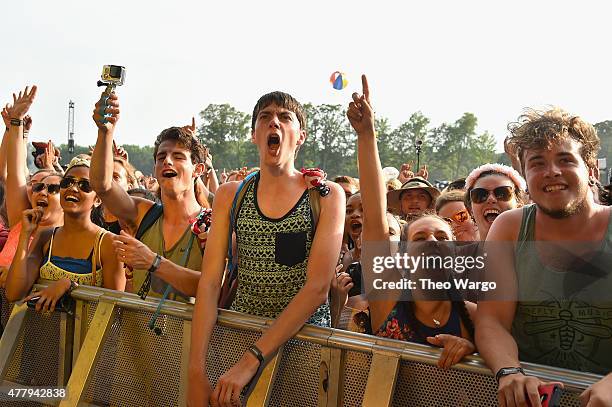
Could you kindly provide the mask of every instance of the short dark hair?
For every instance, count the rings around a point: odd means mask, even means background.
[[[253,110],[251,128],[254,132],[257,117],[260,111],[270,105],[275,104],[291,111],[296,115],[302,130],[306,130],[306,117],[303,108],[299,102],[289,94],[279,91],[275,91],[264,95],[258,100]]]
[[[153,157],[155,162],[160,144],[165,141],[172,140],[180,144],[180,145],[191,152],[191,160],[193,164],[203,163],[206,156],[206,147],[190,134],[180,127],[171,127],[166,129],[165,129],[158,135],[154,145]]]

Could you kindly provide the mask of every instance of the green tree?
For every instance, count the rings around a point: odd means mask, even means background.
[[[198,129],[198,139],[210,148],[215,167],[220,168],[232,169],[244,166],[254,167],[259,161],[256,147],[249,141],[250,132],[251,116],[236,109],[228,104],[210,104],[199,114],[204,123]]]
[[[349,125],[344,107],[340,105],[319,105],[305,104],[304,108],[307,119],[307,138],[305,143],[301,148],[296,161],[296,167],[319,167],[325,170],[331,178],[337,175],[357,175],[356,158],[356,136]]]
[[[597,131],[601,143],[601,147],[600,151],[598,155],[599,158],[606,158],[607,166],[606,173],[602,178],[602,182],[607,185],[610,181],[609,177],[612,172],[610,172],[610,168],[612,168],[612,120],[607,121],[601,122],[594,125]]]
[[[486,132],[480,135],[476,135],[477,119],[472,113],[465,113],[462,117],[452,124],[445,123],[436,128],[432,129],[431,136],[433,147],[432,162],[436,164],[430,166],[430,180],[451,180],[467,176],[471,170],[484,163],[491,162],[496,158],[494,137]]]

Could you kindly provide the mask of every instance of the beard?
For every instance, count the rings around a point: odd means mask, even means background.
[[[540,204],[536,202],[537,208],[541,210],[545,214],[555,219],[562,219],[567,218],[579,213],[587,206],[588,192],[588,188],[584,187],[580,187],[578,195],[580,197],[572,201],[564,208],[559,209],[555,209],[547,208]]]

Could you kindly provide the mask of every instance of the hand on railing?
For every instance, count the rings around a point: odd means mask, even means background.
[[[612,407],[612,374],[609,374],[598,382],[592,385],[580,395],[581,406],[589,407]]]
[[[453,365],[460,362],[465,356],[475,352],[475,347],[473,343],[467,339],[449,334],[440,334],[433,337],[427,337],[428,342],[436,346],[443,347],[443,350],[438,361],[438,367],[442,369],[448,369]]]
[[[67,278],[62,278],[54,282],[46,288],[39,292],[32,292],[29,296],[25,297],[23,301],[26,302],[37,297],[39,298],[36,304],[35,310],[38,312],[51,312],[55,310],[55,307],[58,301],[65,293],[69,291],[71,284],[70,280]]]
[[[534,376],[524,375],[520,373],[515,373],[500,378],[498,385],[498,401],[500,406],[525,406],[529,405],[533,407],[537,407],[541,406],[538,387],[547,384],[557,384],[563,387],[563,383],[557,382],[546,383]]]

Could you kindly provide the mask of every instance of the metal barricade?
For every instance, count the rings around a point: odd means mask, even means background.
[[[39,315],[23,306],[15,306],[5,335],[0,342],[0,371],[5,382],[36,386],[61,385],[67,381],[68,397],[59,405],[136,406],[185,406],[188,358],[190,345],[192,305],[167,301],[157,322],[158,334],[146,327],[158,304],[158,299],[141,300],[136,295],[89,287],[80,287],[72,293],[77,300],[74,317],[59,313]],[[337,330],[306,326],[284,346],[266,368],[249,399],[244,402],[249,406],[438,406],[496,406],[496,384],[490,372],[478,356],[471,356],[450,370],[440,370],[435,365],[441,351],[436,348]],[[220,375],[235,363],[247,349],[268,327],[272,321],[221,309],[208,354],[207,369],[213,387]],[[548,380],[557,380],[565,383],[562,406],[579,406],[577,395],[601,376],[524,363],[526,371]]]

